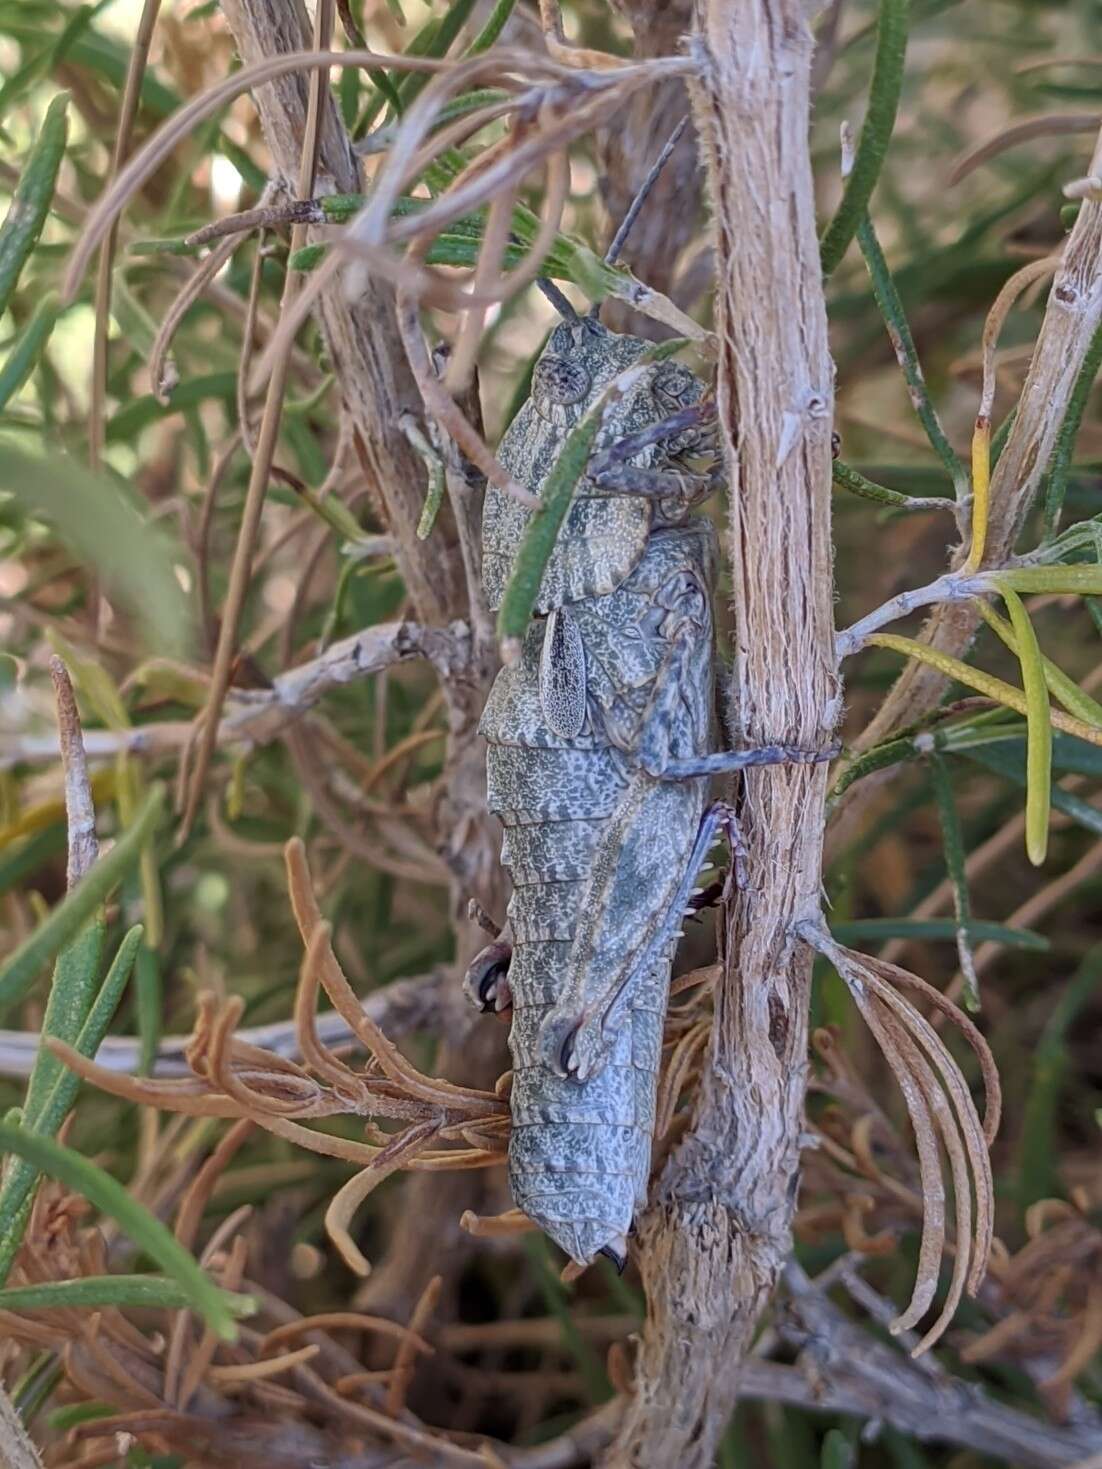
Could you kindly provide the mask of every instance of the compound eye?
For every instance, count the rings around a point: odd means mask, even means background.
[[[699,381],[691,371],[681,364],[664,364],[655,374],[652,380],[652,391],[660,404],[665,408],[672,410],[689,405],[697,395],[694,391],[699,385]]]
[[[579,363],[563,357],[545,354],[535,366],[532,382],[532,401],[544,417],[555,418],[554,410],[579,403],[587,397],[591,386],[591,377],[587,370]]]

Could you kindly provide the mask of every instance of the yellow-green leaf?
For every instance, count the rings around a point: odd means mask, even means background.
[[[1049,658],[1042,658],[1047,687],[1051,694],[1072,715],[1102,730],[1102,705],[1082,689]],[[984,601],[977,599],[977,606],[983,618],[1010,650],[1018,656],[1018,644],[1012,625]]]
[[[911,638],[891,633],[875,633],[866,639],[867,645],[884,647],[925,663],[958,682],[1024,716],[1028,714],[1025,694],[1022,690],[939,650]],[[1051,710],[1051,722],[1056,729],[1096,745],[1102,745],[1102,731],[1082,720],[1057,710]]]
[[[1008,609],[1016,638],[1026,700],[1027,744],[1026,843],[1028,856],[1034,865],[1043,865],[1047,851],[1051,801],[1052,719],[1042,657],[1034,629],[1020,597],[1012,589],[1004,587],[1002,593]]]

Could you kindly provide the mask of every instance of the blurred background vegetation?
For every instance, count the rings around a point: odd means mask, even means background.
[[[135,196],[121,220],[113,272],[104,395],[94,394],[95,270],[70,306],[56,296],[67,258],[110,168],[141,4],[0,0],[0,200],[47,212],[34,241],[7,275],[0,250],[0,922],[9,958],[62,902],[66,884],[66,814],[48,657],[60,653],[73,677],[105,843],[132,825],[159,782],[170,806],[189,723],[204,704],[249,471],[239,438],[239,364],[251,315],[262,341],[277,320],[289,235],[245,236],[173,332],[160,382],[150,357],[197,252],[147,242],[179,240],[211,220],[257,204],[269,160],[250,98],[240,98],[189,135]],[[982,1002],[979,1022],[999,1061],[1005,1120],[994,1150],[999,1251],[990,1283],[939,1347],[940,1370],[1042,1425],[1038,1443],[1005,1463],[1077,1463],[1076,1443],[1102,1441],[1102,750],[1057,738],[1055,773],[1068,797],[1056,809],[1049,859],[1039,872],[1021,843],[1023,738],[949,752],[945,759],[965,850]],[[107,910],[106,956],[137,921],[145,925],[113,1028],[147,1070],[164,1036],[187,1034],[200,990],[242,997],[245,1027],[290,1015],[302,946],[287,902],[282,845],[305,841],[337,952],[360,995],[406,976],[428,975],[455,957],[454,893],[433,841],[441,792],[446,711],[421,664],[389,670],[330,691],[298,733],[218,753],[191,829],[165,816],[128,866]],[[872,213],[950,440],[963,455],[977,408],[982,324],[999,288],[1025,262],[1057,250],[1069,228],[1062,186],[1081,175],[1102,113],[1102,8],[1090,0],[912,0],[911,43],[892,147]],[[536,1238],[477,1242],[449,1257],[442,1304],[419,1324],[438,1350],[402,1390],[427,1424],[534,1446],[610,1398],[643,1305],[637,1279],[601,1267],[563,1288],[549,1250]],[[409,601],[391,556],[370,553],[386,530],[342,433],[336,385],[315,327],[299,335],[234,670],[233,691],[265,691],[281,672],[359,629],[403,616]],[[221,1462],[263,1448],[277,1463],[308,1462],[275,1430],[297,1415],[354,1445],[372,1432],[274,1378],[261,1390],[216,1374],[219,1358],[197,1328],[188,1351],[209,1352],[214,1372],[183,1408],[254,1413],[249,1437],[220,1445],[135,1427],[132,1441],[71,1437],[99,1417],[164,1401],[133,1364],[111,1378],[87,1306],[47,1314],[0,1299],[0,1373],[49,1464]],[[880,1057],[832,973],[816,983],[814,1019],[823,1036],[809,1109],[834,1145],[808,1155],[796,1258],[813,1275],[854,1249],[868,1256],[863,1274],[882,1299],[904,1300],[914,1273],[918,1217],[904,1111]],[[257,1130],[220,1162],[187,1244],[198,1252],[244,1204],[248,1291],[287,1315],[361,1309],[405,1321],[432,1273],[360,1284],[333,1253],[322,1224],[327,1203],[350,1169]],[[832,924],[858,947],[885,946],[938,987],[960,993],[951,886],[937,797],[937,769],[909,762],[836,846],[827,878]],[[828,286],[843,459],[871,480],[914,496],[950,491],[909,403],[859,251],[851,249]],[[989,1457],[966,1443],[926,1443],[887,1414],[877,1427],[827,1404],[752,1400],[730,1426],[723,1463],[797,1469],[797,1465],[977,1465]],[[145,1109],[82,1089],[64,1140],[170,1225],[224,1125]],[[839,625],[943,569],[950,517],[910,514],[835,491]],[[142,78],[133,141],[238,64],[216,3],[165,0]],[[860,123],[872,68],[876,7],[851,0],[819,16],[824,38],[812,151],[825,221],[840,197],[837,134],[844,119]],[[479,358],[486,434],[494,442],[551,320],[551,308],[534,289],[491,313]],[[53,1182],[41,1195],[21,1280],[98,1273],[82,1188]],[[50,955],[24,965],[1,993],[0,1107],[23,1106],[31,1035],[43,1022]],[[1101,683],[1100,609],[1087,599],[1033,598],[1040,643],[1078,682]],[[600,152],[584,139],[574,150],[565,230],[598,249],[607,241]],[[1028,365],[1044,290],[1013,311],[1002,334],[996,425],[1010,410]],[[367,1255],[384,1259],[407,1224],[409,1179],[391,1179],[372,1197],[357,1231]],[[898,671],[898,656],[867,652],[847,670],[847,733],[865,725]],[[1102,442],[1090,401],[1068,485],[1065,521],[1098,513]],[[351,6],[371,44],[401,51],[444,8]],[[395,1345],[388,1337],[333,1325],[331,1373],[392,1372]],[[596,0],[571,5],[567,28],[588,44],[628,52],[631,30]],[[682,304],[706,324],[709,308],[706,227],[702,219],[680,255]],[[128,1324],[111,1341],[171,1334],[181,1301],[100,1307]],[[1057,119],[950,183],[956,161],[1010,126],[1048,114]],[[346,125],[363,118],[370,80],[352,69],[333,82]],[[873,1172],[854,1165],[854,1130],[863,1116],[884,1118]],[[110,1269],[149,1267],[149,1240],[134,1248],[105,1225]],[[974,658],[1013,683],[1017,663],[989,631]],[[714,955],[708,922],[694,928],[679,963],[689,969]],[[508,18],[505,39],[536,44],[539,25],[523,3]],[[772,1324],[761,1355],[789,1365],[798,1347]],[[421,1027],[408,1054],[432,1068],[433,1028]],[[475,5],[460,36],[469,40],[489,11]],[[433,1227],[454,1235],[450,1193]]]

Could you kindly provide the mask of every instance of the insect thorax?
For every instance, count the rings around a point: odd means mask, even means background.
[[[653,345],[639,338],[612,333],[591,318],[557,325],[533,370],[531,394],[505,433],[497,453],[503,465],[518,482],[539,491],[552,468],[567,435],[610,383]],[[544,576],[536,606],[538,614],[588,597],[606,595],[624,582],[639,561],[651,530],[669,518],[669,506],[653,497],[604,490],[583,477]],[[705,396],[705,384],[681,364],[655,362],[623,397],[608,409],[594,445],[595,453],[662,421]],[[483,576],[490,608],[498,608],[532,512],[506,493],[490,485],[486,493],[483,521]],[[632,465],[649,468],[677,464],[682,445],[676,438],[647,446],[631,458]]]

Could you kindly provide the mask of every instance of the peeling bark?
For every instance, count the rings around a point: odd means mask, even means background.
[[[799,0],[698,0],[694,43],[699,69],[692,100],[707,165],[716,236],[719,423],[731,471],[730,543],[738,650],[732,697],[746,743],[778,741],[819,749],[828,745],[842,703],[833,646],[830,502],[833,371],[829,356],[808,144],[811,35]],[[641,1266],[648,1297],[648,1318],[637,1367],[636,1389],[607,1465],[709,1466],[737,1395],[738,1369],[789,1251],[803,1121],[811,954],[793,935],[794,923],[818,913],[826,766],[769,766],[746,774],[741,805],[749,882],[725,914],[725,962],[710,1057],[688,1134],[662,1171],[640,1229]]]

